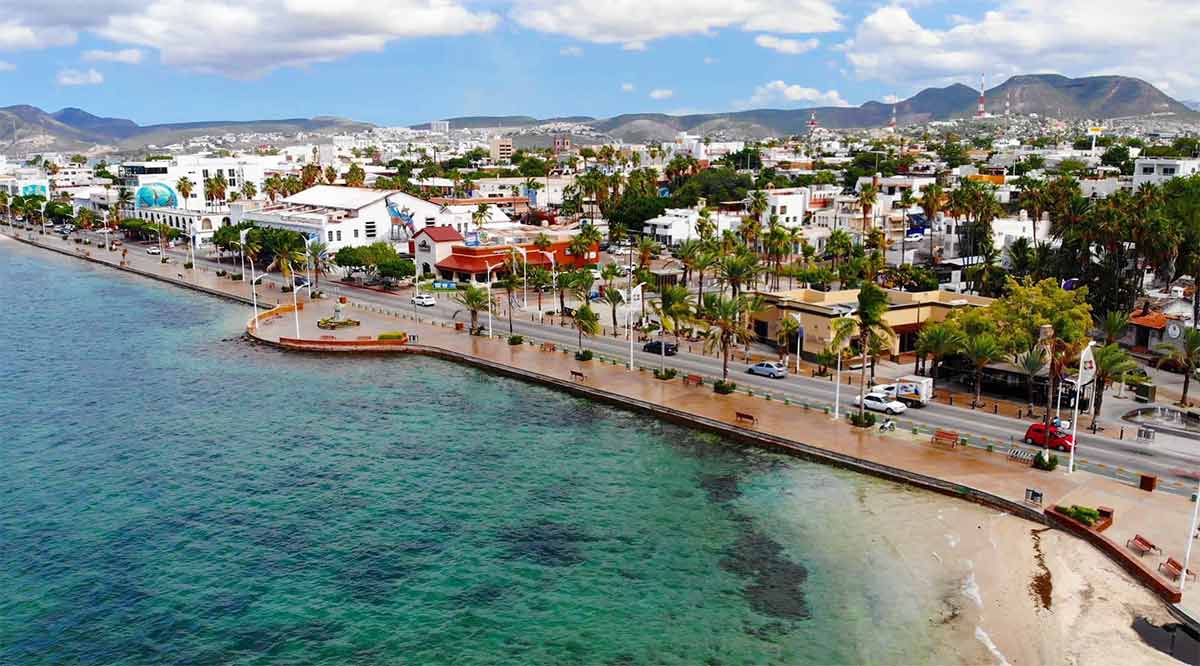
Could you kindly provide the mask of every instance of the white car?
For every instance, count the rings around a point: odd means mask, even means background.
[[[161,251],[159,247],[155,246],[151,246],[146,249],[146,253],[149,255],[160,255]]]
[[[862,397],[862,403],[866,409],[882,412],[892,415],[903,413],[907,409],[904,404],[891,398],[883,393],[871,392]],[[859,396],[855,396],[854,403],[856,405],[860,404]]]
[[[436,305],[436,300],[434,296],[426,293],[422,293],[413,296],[409,301],[413,304],[424,307],[431,307]]]
[[[910,242],[922,241],[925,237],[923,233],[919,232],[908,232],[905,237],[905,241]]]
[[[787,368],[782,363],[776,362],[761,362],[751,366],[747,369],[747,373],[769,377],[775,379],[780,379],[786,377],[787,373]]]

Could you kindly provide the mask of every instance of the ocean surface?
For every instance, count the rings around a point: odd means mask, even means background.
[[[0,664],[791,664],[930,663],[958,639],[937,622],[958,582],[929,576],[898,558],[893,544],[952,501],[860,475],[734,445],[722,439],[521,382],[430,359],[393,357],[349,358],[287,354],[252,345],[239,336],[249,308],[0,241],[0,282],[7,297],[0,318]]]

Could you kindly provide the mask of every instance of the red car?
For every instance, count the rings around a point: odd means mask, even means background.
[[[1073,447],[1073,437],[1069,434],[1056,428],[1052,425],[1047,429],[1046,424],[1036,423],[1029,426],[1023,440],[1028,444],[1069,452]]]

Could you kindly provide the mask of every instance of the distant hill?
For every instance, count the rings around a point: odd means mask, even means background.
[[[167,145],[198,136],[223,134],[230,132],[276,132],[290,134],[305,132],[338,133],[371,128],[370,124],[333,117],[298,118],[250,121],[205,121],[141,126],[129,119],[100,117],[78,108],[65,108],[52,114],[28,105],[0,107],[0,151],[30,152],[56,150],[84,150],[97,144],[127,149],[139,148],[150,144]]]
[[[539,119],[529,116],[466,116],[443,119],[449,122],[452,129],[520,128],[549,123],[588,123],[596,119],[588,116],[574,116]],[[413,129],[426,130],[430,129],[430,122],[410,126]]]
[[[926,89],[893,105],[872,101],[856,107],[818,107],[794,109],[758,109],[734,112],[677,116],[658,113],[636,113],[595,120],[584,117],[570,119],[621,140],[637,142],[669,139],[679,132],[716,133],[752,138],[803,133],[813,112],[822,127],[837,129],[880,127],[888,123],[894,105],[899,125],[973,116],[977,108],[979,91],[961,83],[945,87]],[[1054,74],[1014,76],[986,93],[987,110],[994,115],[1003,115],[1006,100],[1013,113],[1045,115],[1067,119],[1100,119],[1168,112],[1191,114],[1189,108],[1140,79],[1117,76],[1100,76],[1074,79]],[[566,119],[537,119],[526,116],[449,118],[452,127],[527,127]]]
[[[1200,111],[1200,100],[1191,100],[1187,101],[1180,102],[1194,111]]]

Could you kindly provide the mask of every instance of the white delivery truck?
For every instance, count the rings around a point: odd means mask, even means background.
[[[921,407],[927,405],[933,398],[933,378],[916,375],[909,375],[899,378],[895,383],[876,386],[871,388],[871,392],[881,392],[894,399],[913,407]]]

